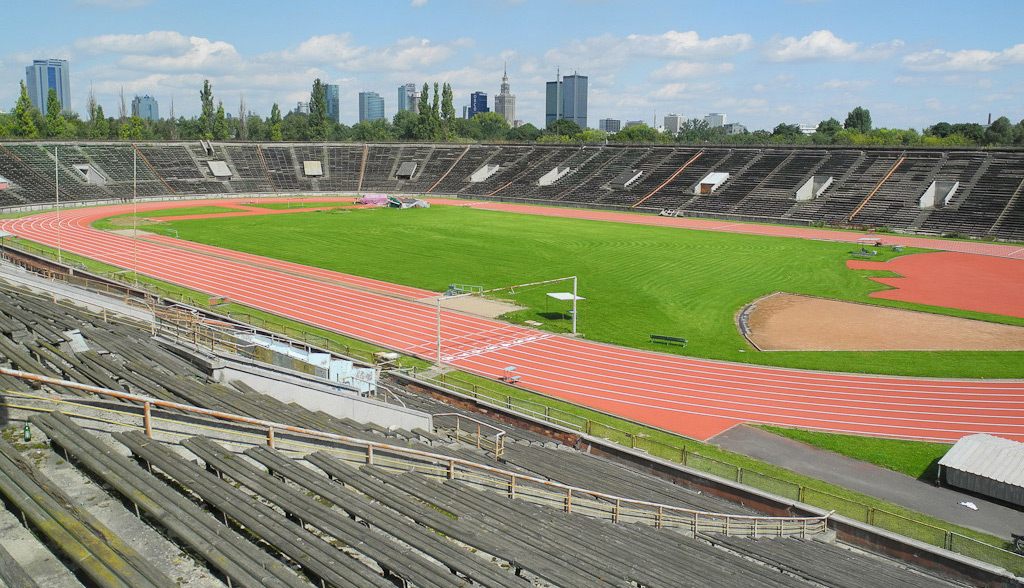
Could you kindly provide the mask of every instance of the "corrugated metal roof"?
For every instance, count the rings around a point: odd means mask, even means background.
[[[986,434],[974,434],[962,438],[940,459],[939,464],[944,467],[958,470],[1016,486],[1024,486],[1024,444],[1006,439]]]

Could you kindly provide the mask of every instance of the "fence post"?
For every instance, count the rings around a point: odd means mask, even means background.
[[[743,475],[743,468],[741,467],[737,467],[736,482],[738,483],[742,483]]]
[[[572,512],[572,489],[568,488],[566,491],[564,510],[566,512]]]
[[[143,416],[145,432],[147,438],[152,438],[151,404],[150,402],[144,402],[144,409]]]
[[[451,480],[455,479],[455,460],[449,460],[448,462],[447,475],[447,479]]]
[[[619,521],[621,505],[621,499],[616,499],[613,509],[612,518],[612,523],[618,523]]]
[[[630,447],[635,449],[636,447],[636,435],[631,433],[630,434]]]
[[[267,446],[274,450],[275,447],[275,432],[273,427],[268,427],[267,436]]]
[[[871,525],[874,525],[875,513],[875,508],[869,506],[867,512],[867,518],[866,522]]]
[[[508,497],[511,499],[515,499],[516,495],[516,480],[517,478],[515,474],[511,474],[508,487]]]
[[[373,465],[373,457],[374,453],[373,450],[373,445],[367,445],[367,452],[366,461],[367,465]]]

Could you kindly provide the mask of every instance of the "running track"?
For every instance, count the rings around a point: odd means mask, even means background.
[[[969,433],[986,432],[1024,441],[1024,380],[949,380],[836,374],[773,368],[680,357],[574,339],[445,310],[443,314],[443,361],[464,370],[496,378],[504,367],[515,364],[523,387],[705,440],[738,423],[749,421],[880,436],[951,441]],[[424,291],[230,251],[163,238],[137,240],[91,229],[88,224],[99,218],[131,212],[130,204],[63,211],[60,221],[61,247],[119,267],[134,268],[133,243],[137,249],[137,268],[141,273],[344,333],[351,336],[430,359],[436,352],[436,319],[434,307],[413,301]],[[38,242],[57,246],[57,217],[55,212],[1,222],[0,228]],[[138,204],[139,211],[219,203],[213,200]]]

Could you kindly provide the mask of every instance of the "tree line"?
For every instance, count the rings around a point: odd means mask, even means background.
[[[495,112],[479,113],[469,120],[456,116],[451,85],[444,83],[423,84],[416,111],[400,111],[391,118],[345,125],[328,117],[325,83],[316,78],[311,89],[308,112],[291,111],[282,116],[280,106],[275,102],[267,119],[246,110],[244,100],[240,102],[237,116],[229,116],[222,101],[215,102],[211,82],[205,79],[199,94],[201,110],[197,118],[176,117],[172,116],[152,121],[129,115],[122,95],[118,116],[110,118],[90,94],[85,120],[76,113],[61,109],[55,90],[48,91],[46,116],[31,104],[24,81],[14,108],[8,114],[0,114],[0,139],[118,140],[212,140],[373,142],[388,141],[458,142],[495,141],[574,144],[603,142],[763,145],[777,144],[806,145],[957,147],[966,146],[1024,146],[1024,120],[1014,124],[1004,115],[989,124],[940,122],[922,130],[873,128],[869,109],[858,106],[848,113],[843,123],[833,117],[819,123],[813,133],[805,134],[797,124],[780,123],[772,129],[730,134],[724,127],[712,127],[701,119],[684,120],[678,133],[663,132],[644,124],[628,126],[615,133],[582,128],[572,120],[556,120],[542,130],[529,123],[512,129],[504,117]]]

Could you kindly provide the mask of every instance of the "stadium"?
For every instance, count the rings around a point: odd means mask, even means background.
[[[1,444],[5,583],[65,586],[71,576],[96,585],[169,585],[171,574],[231,585],[692,585],[1017,585],[1020,555],[978,532],[787,475],[721,450],[737,428],[766,425],[869,439],[948,443],[980,433],[1021,441],[1022,249],[1023,166],[1019,152],[517,145],[202,143],[3,143],[0,152],[5,218],[2,367],[4,422],[21,425]],[[658,553],[639,567],[626,552]]]

